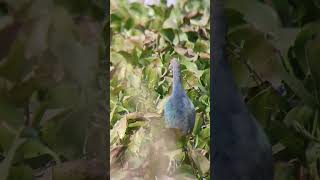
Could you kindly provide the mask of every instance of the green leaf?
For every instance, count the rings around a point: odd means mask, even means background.
[[[135,62],[132,54],[125,51],[119,51],[118,53],[122,55],[126,60],[126,61],[130,63],[131,62],[133,64],[137,63]]]
[[[171,18],[169,18],[165,20],[162,27],[164,29],[178,29],[178,25],[176,20]]]
[[[274,168],[275,170],[275,180],[295,180],[296,178],[295,179],[295,174],[294,167],[288,163],[281,162],[277,162],[279,163],[276,163]]]
[[[190,32],[186,32],[187,38],[188,36],[188,40],[193,43],[194,43],[198,40],[199,36],[198,32],[192,31],[188,31]]]
[[[307,73],[308,69],[306,58],[306,45],[309,40],[312,40],[315,35],[319,34],[320,28],[320,23],[318,22],[312,22],[303,26],[301,30],[297,36],[294,43],[294,52],[298,61],[298,62],[304,73]]]
[[[3,122],[0,125],[0,151],[7,152],[9,151],[10,146],[14,140],[15,136],[17,132],[15,129],[13,129]]]
[[[227,21],[228,25],[229,28],[232,29],[234,27],[242,25],[246,23],[243,17],[243,14],[238,11],[234,9],[228,8],[226,8],[225,11]]]
[[[211,137],[210,136],[210,126],[207,127],[201,130],[200,135],[200,137],[203,139]]]
[[[118,119],[114,118],[116,117],[115,114],[116,110],[118,106],[116,105],[115,104],[110,113],[110,125],[112,128]]]
[[[300,31],[300,29],[298,28],[280,28],[278,31],[277,36],[275,39],[271,40],[271,41],[278,50],[280,50],[280,51],[283,56],[287,56],[290,47],[293,46],[297,36]]]
[[[185,58],[184,58],[182,59],[181,60],[181,64],[185,66],[186,66],[186,67],[190,72],[194,73],[194,75],[198,78],[200,78],[202,75],[204,71],[202,70],[198,70],[198,68],[196,64],[192,62]]]
[[[78,87],[74,84],[72,83],[65,82],[61,83],[57,86],[51,89],[49,89],[48,94],[48,107],[53,108],[70,107],[75,105],[79,105],[82,101],[82,98],[79,92],[79,91]]]
[[[292,130],[292,128],[287,127],[286,124],[285,124],[280,121],[276,120],[271,122],[265,130],[271,142],[278,142],[282,144],[287,148],[280,152],[278,152],[277,157],[293,157],[302,158],[304,157],[305,149],[305,138],[303,137],[299,134]]]
[[[36,128],[39,127],[41,121],[43,116],[44,116],[45,113],[48,105],[47,103],[44,103],[40,105],[35,111],[33,116],[32,117],[32,127]]]
[[[1,61],[0,64],[0,75],[12,81],[17,81],[21,79],[22,77],[23,69],[25,65],[25,59],[24,55],[25,51],[25,45],[23,41],[21,40],[16,40],[12,46],[9,53],[8,57]]]
[[[294,123],[298,123],[304,126],[305,125],[311,121],[313,117],[314,112],[313,108],[305,105],[300,105],[302,106],[297,106],[293,108],[289,111],[284,119],[284,122],[288,125],[290,126],[296,124]]]
[[[135,128],[144,126],[146,123],[143,121],[135,121],[137,122],[130,123],[128,126],[128,128]]]
[[[138,52],[136,48],[134,48],[132,52],[121,51],[117,52],[122,55],[126,60],[127,62],[132,64],[133,65],[139,65],[139,59]]]
[[[8,174],[9,176],[10,169],[12,165],[13,162],[12,162],[16,153],[16,152],[21,145],[26,142],[27,139],[23,138],[21,138],[17,137],[12,143],[11,147],[7,154],[6,153],[5,158],[0,164],[0,180],[7,180]]]
[[[309,130],[305,127],[307,127],[307,124],[311,124],[314,114],[314,110],[311,108],[307,106],[297,106],[295,107],[289,111],[284,120],[285,123],[294,130],[305,138],[311,141],[320,141],[316,138],[318,137],[313,136],[312,132],[314,128],[318,128],[318,125],[316,124],[313,125],[317,127],[312,127],[312,130]]]
[[[30,35],[27,40],[26,49],[25,55],[27,59],[31,58],[32,57],[40,56],[48,47],[48,43],[47,40],[50,22],[50,20],[51,20],[49,16],[43,16],[33,24],[32,31]]]
[[[317,162],[319,161],[320,157],[320,144],[318,143],[310,143],[307,148],[306,151],[306,157],[309,168],[310,176],[311,174],[312,179],[319,180],[320,178],[320,177],[317,166]]]
[[[200,52],[198,53],[202,52],[206,52],[207,51],[209,47],[208,46],[208,42],[206,41],[202,41],[198,39],[194,46],[194,52]]]
[[[255,96],[251,98],[250,99],[247,103],[251,111],[255,117],[263,127],[266,127],[269,122],[271,121],[271,117],[275,115],[275,113],[276,113],[286,108],[286,104],[284,100],[270,87],[261,91]]]
[[[37,130],[31,127],[25,126],[27,127],[24,127],[21,133],[21,137],[28,138],[38,138],[38,134]]]
[[[319,59],[320,57],[320,52],[319,54],[320,47],[319,42],[320,44],[320,33],[315,39],[311,40],[307,43],[306,44],[305,50],[306,56],[306,61],[308,68],[311,72],[311,78],[313,86],[312,87],[314,88],[312,88],[316,98],[317,98],[317,103],[320,103],[319,95],[320,91],[320,84],[317,82],[320,82],[320,74],[318,70],[320,67]]]
[[[75,29],[77,28],[73,22],[71,15],[62,8],[58,8],[56,13],[52,18],[53,21],[48,36],[49,49],[61,64],[63,64],[67,73],[71,75],[71,78],[83,87],[88,87],[90,83],[94,80],[95,70],[97,66],[98,60],[98,52],[97,48],[92,45],[88,45],[80,43],[76,38],[77,34],[74,33]]]
[[[196,119],[195,124],[193,130],[193,135],[198,135],[201,129],[203,122],[203,120],[197,112],[196,117]]]
[[[191,150],[191,156],[198,169],[199,169],[202,175],[204,175],[209,172],[210,167],[210,163],[208,159],[204,156],[197,150]]]
[[[17,165],[19,166],[15,166],[11,167],[9,177],[8,175],[8,179],[13,180],[32,180],[34,179],[33,174],[33,169],[28,166],[24,165]]]
[[[261,2],[253,0],[245,0],[241,1],[233,0],[227,0],[226,3],[225,7],[234,9],[240,12],[244,15],[244,19],[248,22],[252,24],[262,32],[273,33],[277,32],[280,25],[280,21],[277,14],[274,9],[273,9],[269,6]]]
[[[280,60],[279,55],[275,53],[273,45],[265,39],[265,35],[260,31],[250,25],[242,25],[234,28],[230,29],[228,33],[228,37],[230,44],[230,49],[228,52],[232,61],[231,62],[231,67],[237,82],[240,87],[247,86],[251,87],[256,85],[255,81],[250,77],[250,72],[249,67],[255,71],[259,76],[260,79],[269,81],[274,87],[278,87],[281,83],[280,73],[279,66],[283,65],[278,63]]]
[[[17,83],[9,90],[9,94],[8,94],[10,101],[15,103],[16,105],[20,106],[25,105],[28,100],[37,89],[39,88],[37,78],[36,80],[37,76],[33,73],[31,72],[21,81]]]
[[[291,75],[287,72],[286,71],[282,65],[277,66],[280,67],[281,67],[280,73],[280,77],[284,79],[283,80],[292,90],[303,102],[311,106],[317,105],[317,102],[313,95],[308,92],[301,81],[300,81]]]
[[[170,43],[173,43],[174,37],[175,39],[175,34],[173,30],[174,29],[162,29],[160,32],[161,36],[167,41]]]
[[[113,144],[117,139],[118,138],[123,139],[125,135],[127,127],[128,126],[126,117],[123,118],[118,121],[117,122],[114,126],[112,130],[110,132],[110,144]]]
[[[201,85],[206,89],[203,89],[203,90],[207,95],[210,90],[209,87],[210,89],[210,69],[206,69],[206,71],[205,69],[201,77],[200,78]]]
[[[41,132],[43,141],[55,152],[57,152],[67,158],[72,159],[77,158],[82,155],[83,151],[82,151],[86,134],[86,130],[88,127],[88,123],[90,120],[89,110],[87,106],[73,109],[73,111],[60,114],[58,114],[50,119],[46,120],[42,125]],[[75,123],[78,126],[75,129]]]
[[[191,24],[202,27],[206,26],[208,24],[210,16],[209,17],[210,13],[208,12],[204,12],[204,13],[200,20],[196,21],[198,20],[195,20],[191,19],[190,22]]]
[[[29,159],[37,157],[41,155],[48,154],[52,157],[57,165],[60,165],[61,163],[59,156],[49,148],[39,141],[40,140],[34,139],[28,139],[20,148],[17,153],[22,155],[24,159]]]
[[[124,25],[125,28],[129,30],[133,28],[135,24],[135,22],[133,18],[129,17],[126,21]]]
[[[0,102],[0,115],[1,119],[0,122],[1,122],[5,123],[11,127],[16,130],[22,126],[24,121],[24,117],[23,112],[22,112],[15,107],[14,105],[7,103],[3,102]]]
[[[146,139],[146,132],[144,128],[139,128],[139,130],[135,132],[135,133],[132,137],[130,142],[128,146],[128,150],[135,154],[138,153],[139,153],[140,149],[141,147],[142,149],[143,141],[147,140]],[[122,139],[124,137],[118,136]]]
[[[279,143],[277,143],[277,144],[272,146],[272,151],[273,155],[274,155],[283,150],[286,148],[283,144]]]

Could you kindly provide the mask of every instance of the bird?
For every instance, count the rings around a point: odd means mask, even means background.
[[[169,97],[164,106],[164,116],[166,127],[167,128],[178,130],[181,135],[185,135],[189,134],[192,130],[194,126],[195,120],[195,110],[194,106],[192,102],[187,95],[183,88],[181,80],[180,65],[177,59],[173,58],[170,62],[169,69],[173,75],[173,82],[171,95]]]
[[[210,141],[212,152],[211,169],[213,180],[273,180],[273,167],[272,148],[267,136],[263,129],[249,111],[243,101],[234,81],[227,59],[225,48],[226,41],[225,37],[226,31],[226,24],[223,13],[222,0],[214,0],[212,11],[213,22],[211,32],[212,36],[213,58],[211,62],[211,67],[212,71],[211,76],[212,83],[211,90],[211,115],[211,127],[210,131],[211,137]]]

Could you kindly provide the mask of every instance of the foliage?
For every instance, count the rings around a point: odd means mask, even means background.
[[[248,106],[257,119],[264,127],[272,143],[275,162],[275,180],[298,179],[319,179],[318,163],[320,158],[319,153],[319,94],[319,44],[319,22],[315,19],[319,19],[319,4],[315,1],[299,1],[275,0],[267,1],[246,0],[242,1],[226,0],[227,21],[229,25],[228,40],[228,52],[237,83],[240,86]]]
[[[209,91],[210,83],[209,64],[209,28],[209,0],[178,1],[174,6],[168,6],[163,2],[149,6],[137,1],[131,2],[124,0],[111,1],[111,43],[110,90],[110,111],[111,177],[117,179],[135,178],[160,179],[172,177],[180,179],[209,178],[209,134],[210,130],[209,115],[210,110]],[[162,117],[163,106],[172,88],[172,78],[168,70],[169,62],[175,56],[181,63],[182,79],[185,90],[195,106],[197,115],[195,128],[190,139],[184,144],[187,148],[186,153],[180,146],[176,147],[171,140],[175,136],[167,135]]]
[[[105,155],[104,139],[105,131],[99,127],[105,127],[105,104],[103,100],[105,87],[101,87],[101,82],[105,82],[105,78],[100,69],[102,60],[105,55],[101,37],[102,21],[104,17],[104,8],[103,1],[96,1],[92,3],[88,1],[77,1],[29,0],[19,1],[5,0],[0,3],[0,36],[1,40],[0,65],[0,179],[17,179],[21,180],[28,179],[42,178],[43,174],[50,179],[54,176],[61,176],[56,172],[48,176],[48,172],[60,165],[86,157],[104,159]]]

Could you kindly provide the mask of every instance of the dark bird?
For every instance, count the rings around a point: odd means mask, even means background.
[[[193,103],[191,101],[183,88],[181,80],[180,67],[179,63],[176,59],[172,59],[170,63],[169,68],[172,72],[173,74],[173,85],[172,92],[166,103],[164,107],[164,115],[166,126],[167,128],[176,129],[180,130],[182,133],[184,135],[190,132],[193,128],[195,120],[195,111]]]
[[[213,23],[211,24],[212,30],[212,37],[211,41],[213,49],[213,59],[211,63],[211,80],[213,80],[212,87],[211,106],[211,147],[213,154],[211,161],[211,169],[213,180],[273,180],[272,148],[264,131],[249,112],[236,86],[227,61],[227,57],[225,53],[225,40],[226,24],[223,13],[222,0],[213,0],[212,13]]]

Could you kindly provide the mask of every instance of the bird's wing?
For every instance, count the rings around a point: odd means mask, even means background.
[[[191,130],[192,130],[194,125],[195,119],[195,109],[193,104],[191,100],[186,96],[183,100],[184,106],[186,110],[185,115],[185,120],[187,120],[188,125]]]
[[[169,98],[164,107],[164,116],[166,124],[167,127],[171,128],[176,126],[174,121],[176,117],[175,112],[175,107],[172,102],[172,100],[173,99]]]

